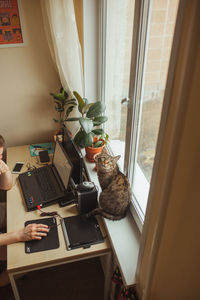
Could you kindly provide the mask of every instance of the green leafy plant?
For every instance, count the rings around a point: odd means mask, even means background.
[[[107,143],[109,139],[109,135],[106,133],[102,134],[104,135],[98,135],[94,136],[93,143],[92,142],[92,147],[97,148],[102,146],[106,144],[107,144]]]
[[[80,127],[79,131],[77,133],[74,138],[74,140],[77,145],[81,145],[87,147],[98,147],[102,146],[103,142],[105,144],[108,140],[108,135],[104,132],[103,128],[98,128],[99,126],[108,120],[108,118],[104,115],[105,109],[105,105],[99,101],[94,103],[88,103],[88,100],[86,98],[82,98],[75,90],[73,93],[78,102],[78,109],[81,114],[81,117],[69,118],[65,121],[79,121]]]
[[[57,119],[53,118],[53,119],[55,123],[59,123],[61,125],[65,123],[63,122],[66,122],[69,115],[77,104],[76,99],[74,98],[69,99],[69,96],[67,92],[61,86],[59,93],[55,94],[56,93],[50,93],[51,96],[53,96],[55,105],[55,110],[58,112],[59,116]]]

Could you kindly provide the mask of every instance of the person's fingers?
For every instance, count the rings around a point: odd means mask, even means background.
[[[32,230],[31,238],[34,239],[39,240],[43,239],[41,238],[47,236],[47,234],[49,231],[48,226],[44,224],[31,224],[33,225]]]
[[[43,233],[42,232],[46,234],[49,232],[49,229],[44,228],[46,229],[43,228],[39,228],[38,227],[37,232]]]
[[[48,226],[44,224],[38,224],[37,226],[39,227],[48,228]]]
[[[21,238],[24,240],[41,240],[43,236],[44,237],[48,235],[47,234],[49,231],[48,226],[44,224],[34,224],[36,223],[27,225],[25,229],[24,230],[24,237]]]
[[[48,235],[45,233],[40,232],[36,232],[34,235],[33,234],[31,238],[35,240],[41,240],[43,236],[44,237]]]
[[[47,233],[40,232],[36,232],[35,235],[36,236],[47,236]]]
[[[49,230],[48,226],[43,224],[40,224],[38,225],[36,230],[39,231],[48,232]]]
[[[48,232],[48,226],[43,224],[30,224],[31,226],[30,225],[30,230],[35,231],[39,231],[39,230]]]
[[[43,238],[39,236],[35,236],[31,239],[37,240],[41,240]]]

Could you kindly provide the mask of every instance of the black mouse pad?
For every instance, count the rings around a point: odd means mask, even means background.
[[[59,243],[57,226],[57,222],[55,218],[47,218],[43,219],[32,220],[25,222],[25,226],[29,224],[37,223],[38,224],[44,224],[48,226],[50,230],[49,231],[47,235],[40,240],[34,240],[25,242],[25,252],[28,253],[32,253],[36,252],[49,250],[59,248]]]

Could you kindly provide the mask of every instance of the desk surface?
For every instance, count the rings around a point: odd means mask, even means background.
[[[69,251],[67,250],[61,226],[58,226],[58,231],[60,246],[58,249],[28,254],[25,253],[25,246],[23,242],[13,244],[8,246],[7,257],[7,266],[8,272],[15,272],[28,270],[66,262],[71,262],[77,260],[86,259],[92,257],[103,255],[111,251],[109,240],[106,238],[104,243],[93,245],[87,249],[83,249],[81,248]],[[20,185],[16,174],[13,174],[14,180],[14,185],[12,189],[7,192],[7,231],[10,232],[15,231],[24,227],[24,222],[29,220],[40,219],[39,211],[27,212]],[[29,145],[23,146],[11,147],[7,149],[7,162],[10,169],[12,170],[17,161],[21,161],[25,163],[21,172],[25,172],[27,169],[27,163],[38,167],[36,158],[30,156]],[[56,204],[43,208],[44,211],[57,211],[63,217],[71,216],[77,214],[77,209],[75,204],[61,208],[58,204]],[[104,237],[107,235],[101,218],[98,219]],[[42,222],[42,216],[41,218],[41,224]]]

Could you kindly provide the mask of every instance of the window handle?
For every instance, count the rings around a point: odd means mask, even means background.
[[[130,100],[131,99],[127,97],[123,99],[122,98],[121,102],[122,106],[124,104],[128,104]]]

